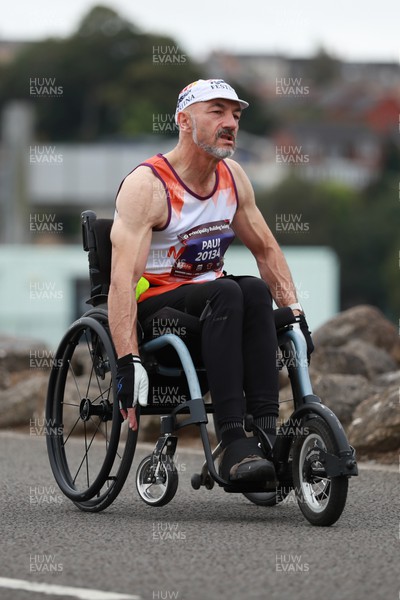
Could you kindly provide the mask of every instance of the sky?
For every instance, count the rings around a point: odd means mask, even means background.
[[[0,21],[0,39],[7,40],[39,39],[50,36],[67,36],[75,30],[82,17],[96,4],[102,4],[115,10],[145,31],[162,33],[173,37],[181,50],[195,59],[204,59],[211,51],[216,50],[238,53],[264,53],[303,57],[310,56],[321,46],[341,59],[358,61],[400,61],[400,0],[286,0],[282,2],[266,0],[227,0],[201,0],[197,2],[169,2],[165,0],[151,0],[147,2],[135,0],[63,0],[59,3],[54,0],[35,0],[31,3],[24,0],[5,1],[8,8],[3,8]]]

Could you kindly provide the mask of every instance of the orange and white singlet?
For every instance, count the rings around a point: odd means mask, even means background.
[[[140,301],[155,295],[169,291],[183,284],[211,281],[223,275],[224,254],[235,237],[231,224],[238,206],[238,196],[233,176],[227,164],[222,160],[217,164],[215,187],[207,197],[198,196],[186,186],[169,162],[161,153],[143,162],[140,166],[148,166],[163,184],[166,194],[168,206],[168,221],[162,229],[153,229],[151,245],[143,276],[150,282],[150,288],[140,296]]]

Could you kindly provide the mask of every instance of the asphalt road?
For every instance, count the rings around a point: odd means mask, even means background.
[[[169,505],[159,508],[149,507],[140,500],[135,489],[134,474],[139,460],[150,452],[145,448],[138,449],[132,470],[123,490],[112,506],[99,514],[81,513],[56,487],[48,462],[44,437],[2,434],[0,438],[1,474],[1,511],[0,578],[26,581],[29,585],[44,584],[42,591],[22,591],[0,586],[0,599],[5,600],[48,600],[73,597],[62,592],[63,586],[113,592],[144,600],[175,598],[179,600],[227,599],[332,600],[398,600],[400,588],[398,577],[399,559],[398,473],[394,470],[362,469],[359,477],[350,480],[348,501],[341,519],[331,528],[312,527],[304,518],[293,499],[274,508],[257,507],[240,495],[227,494],[219,488],[195,491],[190,487],[190,476],[201,464],[202,456],[178,447],[180,482],[177,494]],[[109,599],[116,596],[96,594],[81,597]]]

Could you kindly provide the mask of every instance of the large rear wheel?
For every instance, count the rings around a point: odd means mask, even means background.
[[[92,512],[104,509],[115,499],[124,484],[132,462],[136,446],[137,432],[127,431],[127,424],[122,427],[122,419],[115,397],[116,357],[109,330],[106,314],[93,312],[90,316],[85,316],[73,323],[62,340],[56,353],[50,377],[46,407],[46,429],[48,453],[53,474],[62,492],[80,508]]]

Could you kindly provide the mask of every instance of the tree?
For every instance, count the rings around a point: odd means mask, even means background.
[[[173,53],[178,46],[172,38],[142,33],[137,27],[120,17],[115,11],[103,6],[96,6],[83,18],[76,32],[67,39],[49,39],[28,45],[3,72],[0,84],[0,106],[14,98],[27,98],[30,80],[52,79],[61,90],[62,94],[28,98],[35,104],[37,115],[37,138],[44,140],[92,140],[102,137],[117,136],[152,132],[152,118],[154,113],[171,113],[176,102],[177,92],[189,82],[202,76],[202,70],[181,51],[181,63],[160,65],[154,64],[154,48],[163,47]]]
[[[322,47],[317,50],[317,51],[314,57],[310,60],[308,68],[308,76],[318,86],[324,86],[333,83],[338,77],[340,73],[340,61],[332,56]]]
[[[287,179],[275,188],[259,196],[256,202],[281,245],[320,245],[332,247],[338,255],[341,267],[341,288],[340,293],[342,310],[360,303],[369,303],[377,306],[388,316],[397,318],[400,291],[398,281],[398,177],[386,175],[383,180],[377,182],[369,189],[359,192],[347,188],[336,183],[315,183],[293,176]],[[286,227],[279,225],[285,218],[292,225]]]
[[[163,120],[165,134],[176,134],[173,118],[178,92],[190,82],[205,76],[202,67],[193,61],[173,39],[167,36],[147,34],[108,7],[96,6],[85,15],[73,35],[65,39],[48,39],[30,44],[19,54],[14,62],[0,72],[0,108],[9,100],[16,98],[27,99],[30,80],[52,79],[63,91],[59,96],[40,97],[29,97],[35,105],[37,120],[37,140],[74,140],[91,141],[101,138],[115,138],[154,133],[154,121]],[[263,134],[270,129],[272,120],[260,102],[250,95],[252,110],[243,117],[243,129]]]

